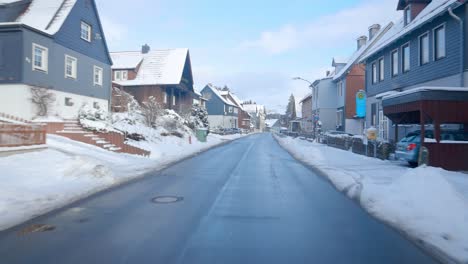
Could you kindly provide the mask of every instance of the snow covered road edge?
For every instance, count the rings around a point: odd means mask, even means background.
[[[468,183],[468,175],[450,172],[432,167],[412,169],[386,161],[379,160],[357,155],[350,152],[331,148],[327,146],[298,139],[284,138],[274,135],[278,143],[295,158],[300,161],[326,179],[339,191],[357,202],[363,209],[376,218],[395,229],[410,240],[444,263],[464,264],[468,263],[468,240],[464,234],[468,234],[468,199],[466,198],[468,189],[463,189],[463,195],[452,187],[445,178],[450,177],[459,177]],[[424,201],[420,201],[432,191],[439,191],[434,196],[440,196]],[[408,184],[413,187],[421,185],[421,190],[415,190],[408,188]]]

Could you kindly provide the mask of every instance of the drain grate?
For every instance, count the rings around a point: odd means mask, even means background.
[[[183,197],[175,196],[160,196],[156,197],[155,196],[152,200],[151,198],[151,202],[158,204],[167,204],[179,202],[184,200],[184,198]]]
[[[39,224],[36,224],[29,226],[19,231],[19,235],[24,235],[33,233],[44,232],[52,231],[56,229],[56,227],[51,225]]]

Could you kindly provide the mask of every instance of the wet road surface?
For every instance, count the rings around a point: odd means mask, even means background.
[[[18,227],[0,233],[0,263],[10,264],[19,263],[100,263],[174,263],[199,264],[216,263],[224,264],[237,263],[309,263],[332,264],[369,263],[429,264],[436,262],[393,230],[373,219],[353,202],[337,191],[327,182],[296,161],[276,143],[270,134],[261,134],[248,137],[209,151],[136,182],[82,201]],[[46,224],[48,231],[29,233],[20,231],[34,224]],[[163,196],[174,196],[178,199]]]

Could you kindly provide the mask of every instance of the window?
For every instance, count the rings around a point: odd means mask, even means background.
[[[46,72],[48,71],[48,49],[42,46],[35,44],[33,44],[33,70],[41,71]]]
[[[374,62],[372,65],[372,82],[373,84],[377,83],[377,66]]]
[[[168,96],[166,91],[164,92],[163,93],[163,101],[166,105],[168,102]]]
[[[94,67],[94,78],[93,76],[94,85],[102,86],[103,84],[103,69],[99,67],[95,66]]]
[[[65,98],[65,106],[73,106],[74,104],[72,100],[72,98],[66,97]]]
[[[176,97],[174,94],[172,97],[172,105],[175,106],[176,104]]]
[[[339,83],[338,81],[337,88],[338,86],[337,93],[338,91],[338,96],[343,96],[343,83],[341,80]]]
[[[443,25],[434,30],[434,54],[435,60],[443,59],[446,55],[446,45],[445,26]]]
[[[377,121],[376,118],[377,104],[373,103],[371,106],[371,126],[375,126]]]
[[[423,65],[429,63],[429,34],[427,33],[423,34],[425,35],[420,36],[419,41],[419,55],[420,65]]]
[[[384,81],[385,72],[384,59],[385,58],[381,58],[380,60],[379,58],[379,79],[380,81]]]
[[[73,57],[66,55],[65,56],[65,77],[68,78],[76,79],[77,77],[77,59]]]
[[[81,38],[86,41],[91,42],[91,39],[92,29],[90,25],[82,21],[81,24]]]
[[[398,75],[399,71],[398,50],[394,50],[391,55],[392,61],[392,76],[394,76]]]
[[[337,119],[336,127],[339,128],[343,125],[343,110],[339,110],[335,113],[337,113],[337,117],[336,121]]]
[[[411,21],[412,17],[411,16],[411,10],[410,6],[411,8],[410,4],[404,11],[405,16],[404,21],[405,19],[405,25],[408,25]]]
[[[128,72],[126,71],[115,71],[114,74],[114,80],[122,81],[123,80],[128,80]]]
[[[388,140],[389,123],[389,119],[385,116],[382,110],[380,110],[379,113],[379,138],[383,139],[384,140]]]
[[[403,73],[408,72],[410,69],[410,45],[408,44],[406,44],[402,46],[402,69]]]

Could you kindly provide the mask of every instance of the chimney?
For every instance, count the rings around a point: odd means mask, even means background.
[[[362,47],[367,44],[367,38],[368,40],[367,36],[360,36],[357,40],[357,48],[358,50],[362,48],[360,47]]]
[[[381,28],[381,25],[379,24],[375,24],[369,27],[369,41],[372,40]]]
[[[146,54],[149,53],[150,49],[150,46],[147,44],[146,44],[142,46],[142,52],[141,50],[142,54]]]

